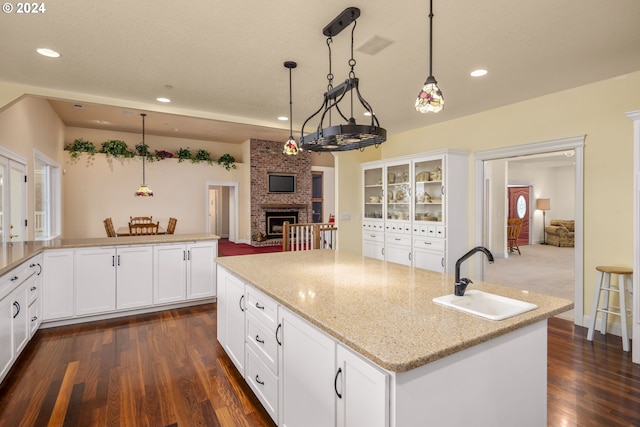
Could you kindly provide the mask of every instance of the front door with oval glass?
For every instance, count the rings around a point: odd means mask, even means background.
[[[515,218],[519,218],[523,220],[522,227],[518,240],[518,245],[524,245],[529,244],[529,226],[530,204],[529,205],[530,197],[530,186],[523,186],[521,187],[509,187],[508,190],[509,219]]]

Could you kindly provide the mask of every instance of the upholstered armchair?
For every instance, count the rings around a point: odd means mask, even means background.
[[[546,237],[546,243],[560,247],[574,247],[574,237],[575,225],[574,220],[551,220],[550,225],[545,227]]]

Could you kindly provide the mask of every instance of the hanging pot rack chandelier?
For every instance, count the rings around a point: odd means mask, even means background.
[[[345,151],[365,148],[372,145],[377,146],[386,140],[386,130],[380,127],[379,122],[371,106],[362,96],[359,89],[359,80],[355,75],[354,42],[354,35],[357,19],[360,15],[360,9],[353,7],[348,7],[323,29],[323,33],[327,38],[326,42],[329,53],[329,72],[327,76],[328,84],[321,107],[304,122],[301,130],[300,149],[319,152]],[[352,23],[351,42],[351,57],[348,63],[350,68],[349,78],[337,86],[333,87],[334,76],[331,69],[331,45],[335,36]],[[354,94],[371,118],[370,124],[365,125],[357,124],[354,115]],[[306,124],[320,113],[320,121],[315,132],[305,135],[305,128]],[[339,104],[349,93],[350,105],[350,118],[346,116],[340,108]],[[344,124],[332,125],[331,121],[333,109],[346,123]],[[327,125],[325,128],[325,120],[327,120]]]

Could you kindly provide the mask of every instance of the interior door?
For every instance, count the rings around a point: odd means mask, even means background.
[[[530,200],[529,196],[530,194],[530,190],[528,186],[523,187],[509,187],[508,190],[509,219],[516,218],[522,219],[523,221],[521,232],[518,240],[518,244],[529,244],[529,228]]]
[[[10,209],[9,234],[8,232],[9,241],[22,241],[27,240],[26,207],[26,184],[25,180],[26,174],[26,165],[10,160],[9,162],[10,174],[9,179],[10,183],[9,200]]]
[[[5,157],[0,156],[0,239],[2,242],[26,240],[27,236],[26,215],[26,184],[25,180],[26,172],[26,165],[9,159]]]

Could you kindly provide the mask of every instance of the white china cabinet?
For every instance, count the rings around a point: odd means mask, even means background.
[[[468,153],[450,150],[441,151],[366,163],[362,165],[363,179],[363,256],[452,274],[456,259],[464,253],[468,245],[467,223],[468,185]]]

